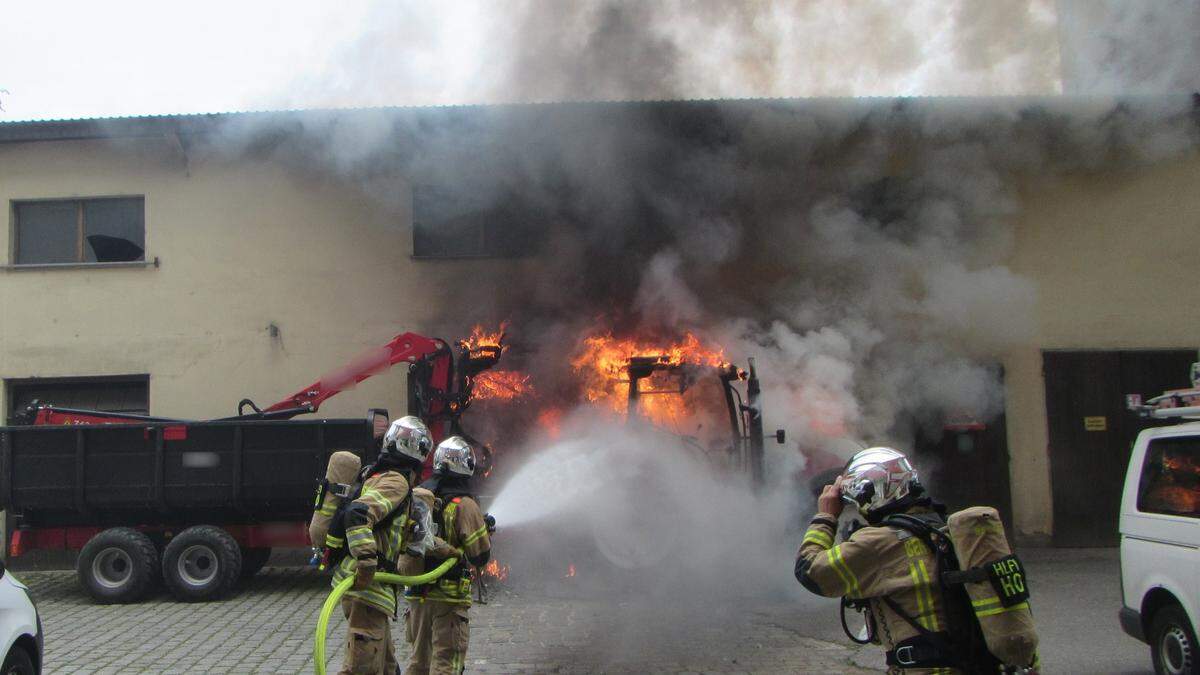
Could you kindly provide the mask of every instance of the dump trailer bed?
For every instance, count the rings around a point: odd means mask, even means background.
[[[204,522],[250,523],[309,519],[316,480],[323,475],[329,456],[336,450],[349,450],[363,457],[371,445],[371,426],[363,419],[320,419],[299,421],[218,421],[152,424],[0,427],[0,504],[16,527],[109,526],[135,523],[171,525]]]
[[[224,596],[240,577],[255,573],[266,561],[273,547],[307,547],[307,522],[311,516],[316,486],[332,453],[344,449],[371,460],[376,455],[372,424],[365,419],[316,419],[299,421],[235,420],[192,422],[162,421],[120,424],[0,427],[0,507],[8,514],[8,554],[15,557],[39,549],[80,550],[78,569],[81,583],[98,602],[130,602],[141,598],[162,579],[178,599],[201,600]]]

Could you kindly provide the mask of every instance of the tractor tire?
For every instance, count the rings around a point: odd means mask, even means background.
[[[85,590],[99,604],[130,603],[142,600],[157,583],[159,572],[159,555],[152,542],[145,534],[131,528],[117,527],[102,531],[87,542],[81,551],[76,566],[78,579]]]
[[[225,531],[218,527],[206,525],[192,526],[181,532],[168,542],[163,552],[162,563],[163,578],[167,588],[176,599],[187,602],[207,601],[217,599],[231,591],[240,577],[242,568],[242,554],[237,542]]]
[[[245,548],[241,549],[242,563],[240,578],[244,580],[252,578],[265,567],[271,556],[272,549],[268,547],[262,547],[260,548]]]

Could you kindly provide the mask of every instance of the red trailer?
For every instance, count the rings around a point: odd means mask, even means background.
[[[7,554],[14,558],[36,550],[79,550],[77,570],[81,584],[99,602],[132,602],[141,598],[160,581],[180,600],[207,600],[225,595],[240,577],[253,576],[265,563],[274,547],[308,547],[307,531],[315,485],[333,451],[350,450],[371,462],[378,451],[376,433],[388,411],[374,408],[362,419],[292,419],[299,415],[316,412],[324,400],[396,364],[407,364],[409,412],[427,421],[436,442],[451,434],[465,435],[458,421],[471,402],[474,377],[498,362],[502,349],[499,341],[462,340],[453,348],[441,340],[407,332],[273,405],[262,408],[243,398],[234,417],[203,421],[184,420],[62,408],[36,402],[26,411],[23,425],[0,428],[0,507],[7,511],[11,531]]]

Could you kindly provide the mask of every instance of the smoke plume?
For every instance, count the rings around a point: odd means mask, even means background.
[[[715,2],[527,2],[471,5],[481,16],[455,44],[480,59],[435,72],[427,60],[395,58],[410,46],[448,40],[447,27],[407,2],[380,6],[369,33],[324,77],[300,84],[327,93],[334,105],[348,92],[369,92],[365,102],[393,102],[396,89],[415,83],[431,103],[460,95],[463,81],[478,101],[609,100],[614,102],[350,111],[245,118],[227,127],[214,152],[253,152],[335,174],[438,241],[466,223],[481,226],[500,261],[424,262],[445,293],[442,332],[461,335],[473,322],[509,320],[507,365],[531,372],[540,401],[496,410],[497,423],[478,405],[467,422],[504,452],[526,445],[530,463],[511,465],[512,492],[499,495],[497,516],[551,526],[518,506],[554,505],[565,527],[500,553],[525,565],[559,554],[579,527],[610,564],[622,543],[644,554],[671,531],[668,562],[628,577],[647,602],[661,602],[651,589],[718,588],[729,575],[744,580],[737,593],[763,593],[791,587],[788,532],[805,506],[793,481],[816,449],[843,456],[864,442],[911,447],[923,428],[937,434],[947,420],[991,421],[1004,410],[999,364],[1007,350],[1034,340],[1037,287],[1009,268],[1022,185],[1050,183],[1067,173],[1123,171],[1195,151],[1198,126],[1189,96],[1119,99],[1045,97],[1060,90],[1056,13],[1050,2],[1019,2],[901,3]],[[570,364],[584,338],[599,332],[672,340],[691,332],[741,365],[753,356],[763,383],[767,429],[787,428],[789,444],[771,447],[767,489],[757,492],[656,432],[627,428],[579,411],[555,444],[537,430],[537,407],[579,401]],[[1032,98],[687,101],[677,99],[798,94],[902,94],[910,92],[1040,94]],[[696,610],[680,594],[664,605]],[[656,624],[630,623],[644,637]]]

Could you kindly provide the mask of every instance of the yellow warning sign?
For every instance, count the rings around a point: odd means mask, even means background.
[[[1084,426],[1086,431],[1107,431],[1107,418],[1104,416],[1088,416],[1084,418]]]

